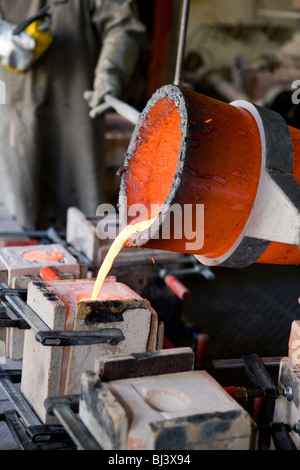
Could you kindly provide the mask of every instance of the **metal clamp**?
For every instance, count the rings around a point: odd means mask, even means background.
[[[22,419],[17,412],[18,411],[12,409],[6,411],[0,415],[0,421],[5,421],[14,439],[17,446],[20,450],[76,450],[76,446],[61,425],[42,425],[42,424],[26,427]]]
[[[120,329],[112,328],[104,328],[96,332],[75,331],[77,332],[69,331],[41,331],[37,332],[36,336],[36,340],[40,343],[45,346],[69,346],[90,345],[95,344],[106,343],[114,345],[124,339],[123,333]]]
[[[122,331],[116,328],[106,329],[104,328],[98,331],[87,332],[85,331],[52,331],[49,327],[25,301],[19,296],[24,294],[23,290],[11,289],[5,284],[0,284],[0,300],[12,310],[16,315],[16,317],[21,318],[26,322],[27,327],[31,327],[36,333],[35,339],[44,346],[76,346],[94,344],[108,343],[114,345],[123,340],[124,338]]]
[[[44,404],[47,411],[51,416],[56,416],[59,421],[67,432],[79,450],[103,450],[82,422],[78,416],[80,395],[68,395],[66,396],[50,397],[45,400]]]

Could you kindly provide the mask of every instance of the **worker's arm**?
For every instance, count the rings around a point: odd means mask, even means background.
[[[108,93],[116,97],[121,97],[135,69],[141,53],[147,46],[147,40],[146,29],[138,17],[135,2],[132,0],[105,0],[99,1],[95,0],[92,18],[101,38],[102,45],[94,76],[93,91],[85,94],[87,100],[90,107],[93,108],[99,104],[103,99],[104,95]]]

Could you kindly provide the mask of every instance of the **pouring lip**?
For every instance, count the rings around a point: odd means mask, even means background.
[[[161,87],[154,93],[147,103],[144,109],[140,114],[138,121],[134,129],[125,157],[123,169],[121,176],[120,188],[118,205],[119,207],[119,218],[120,226],[125,227],[128,223],[128,211],[126,191],[127,189],[127,175],[126,168],[129,166],[134,150],[139,142],[140,136],[140,131],[150,112],[161,99],[167,98],[174,103],[179,113],[180,119],[180,143],[177,162],[174,176],[172,180],[168,195],[161,206],[159,212],[151,226],[143,231],[132,235],[124,246],[137,247],[142,246],[152,239],[159,239],[159,233],[161,227],[169,213],[171,207],[175,200],[181,184],[181,174],[183,170],[186,150],[187,146],[187,124],[188,124],[186,100],[181,87],[173,84],[169,84]]]

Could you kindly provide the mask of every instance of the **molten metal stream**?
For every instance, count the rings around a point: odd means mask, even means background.
[[[112,244],[99,270],[95,283],[92,295],[91,300],[96,300],[97,298],[103,283],[107,275],[110,270],[114,260],[120,251],[123,246],[133,234],[144,231],[151,226],[155,219],[153,218],[134,224],[130,224],[123,229],[118,235]]]

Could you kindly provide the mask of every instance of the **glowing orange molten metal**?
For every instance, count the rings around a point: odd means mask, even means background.
[[[65,257],[58,251],[50,251],[44,252],[40,251],[36,251],[32,250],[34,251],[28,251],[23,253],[22,256],[24,258],[31,261],[48,262],[53,262],[58,261],[63,259]]]
[[[107,275],[110,270],[112,265],[115,258],[118,254],[123,246],[134,233],[142,232],[151,226],[155,219],[154,218],[142,221],[134,224],[130,224],[123,229],[118,235],[112,244],[99,270],[95,283],[92,295],[91,300],[96,300],[99,293],[102,285]]]

